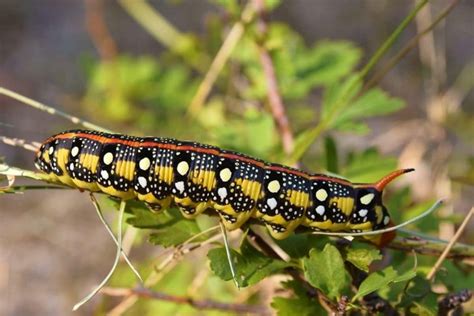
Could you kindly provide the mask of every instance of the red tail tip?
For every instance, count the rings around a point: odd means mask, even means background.
[[[405,169],[402,169],[394,171],[384,177],[375,184],[375,188],[379,191],[382,191],[385,187],[385,186],[396,178],[406,173],[407,173],[411,172],[415,170],[414,168],[409,168]]]

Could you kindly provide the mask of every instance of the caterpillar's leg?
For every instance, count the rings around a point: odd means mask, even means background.
[[[237,288],[240,289],[239,283],[238,283],[235,271],[234,262],[233,264],[232,255],[230,249],[230,248],[227,237],[227,232],[225,227],[221,220],[219,223],[223,237],[226,253],[228,261],[232,276],[234,282]]]

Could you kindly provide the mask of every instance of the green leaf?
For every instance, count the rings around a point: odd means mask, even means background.
[[[336,128],[343,126],[349,122],[353,122],[359,120],[370,117],[384,115],[392,113],[404,107],[404,102],[400,99],[390,97],[380,89],[376,88],[370,90],[349,104],[349,106],[342,111],[333,122],[333,126]]]
[[[413,270],[410,270],[400,275],[394,268],[390,266],[381,271],[376,272],[371,274],[360,284],[359,289],[355,296],[352,298],[352,302],[356,301],[359,298],[376,291],[392,283],[403,282],[411,279],[415,277],[417,273]]]
[[[201,232],[201,230],[195,220],[186,219],[181,215],[180,211],[174,208],[169,209],[158,214],[152,212],[146,208],[136,207],[132,209],[133,216],[127,220],[128,223],[138,228],[143,228],[154,229],[152,234],[150,234],[149,240],[152,244],[159,245],[166,247],[179,245],[190,238]],[[206,236],[202,236],[194,240],[196,242],[202,241],[206,239]]]
[[[325,139],[325,145],[326,163],[326,167],[327,171],[334,173],[338,173],[339,172],[338,159],[337,146],[335,141],[333,137],[327,136]]]
[[[325,311],[320,304],[316,299],[309,296],[306,291],[303,287],[300,282],[293,281],[289,281],[284,283],[284,288],[293,290],[293,294],[290,298],[282,297],[275,297],[270,305],[277,311],[277,316],[286,316],[299,315],[303,316],[308,315],[308,316],[315,315],[324,315]]]
[[[379,250],[372,248],[352,248],[355,246],[351,246],[353,247],[347,248],[346,259],[348,261],[361,270],[368,272],[370,264],[375,260],[378,260],[382,258]],[[364,245],[360,247],[365,247]]]
[[[158,230],[150,235],[149,240],[152,244],[159,245],[165,247],[176,246],[181,244],[192,237],[201,232],[201,231],[196,222],[188,219],[184,219],[174,222],[175,221],[170,221],[166,228]],[[193,240],[195,242],[204,241],[206,238],[206,236],[201,236]]]
[[[354,154],[351,156],[348,164],[341,173],[346,177],[350,179],[354,182],[373,182],[379,179],[395,169],[398,161],[392,157],[382,157],[375,148],[370,148],[362,152]]]
[[[337,248],[330,244],[327,244],[321,252],[315,249],[310,251],[309,258],[304,258],[303,263],[305,276],[310,284],[319,289],[329,297],[333,299],[338,297],[347,290],[350,284],[350,278],[345,269],[342,257]]]
[[[284,239],[274,241],[292,258],[299,258],[306,257],[311,249],[317,249],[322,250],[325,245],[329,243],[329,238],[325,236],[317,236],[309,234],[293,234],[288,237]]]
[[[312,48],[305,51],[294,61],[296,64],[296,79],[303,83],[309,88],[319,85],[328,85],[336,82],[343,77],[349,74],[355,67],[361,56],[361,50],[355,47],[353,43],[345,41],[320,41]]]
[[[240,287],[245,287],[256,283],[268,276],[279,272],[290,265],[290,264],[283,261],[270,258],[262,254],[256,249],[246,240],[242,244],[240,251],[241,253],[231,249],[232,258],[236,272],[237,280]],[[221,279],[227,281],[232,279],[232,276],[227,257],[225,247],[212,249],[208,253],[208,258],[210,261],[211,270]]]

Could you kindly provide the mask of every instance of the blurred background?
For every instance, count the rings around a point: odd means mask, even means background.
[[[343,122],[331,123],[312,139],[305,133],[324,121],[330,98],[328,91],[356,70],[361,68],[414,7],[415,1],[348,0],[340,1],[320,0],[266,1],[267,14],[259,21],[246,11],[246,2],[218,0],[210,1],[120,1],[0,0],[0,85],[114,131],[138,135],[153,135],[195,140],[243,152],[275,162],[290,163],[299,144],[312,144],[298,158],[303,169],[318,172],[330,171],[355,181],[375,181],[379,175],[397,167],[415,167],[417,172],[405,177],[392,187],[393,207],[404,212],[393,216],[400,219],[413,217],[438,198],[446,198],[447,202],[430,227],[417,227],[448,240],[474,201],[474,96],[472,92],[474,67],[474,2],[461,0],[451,12],[377,83],[379,89],[366,102],[377,106],[379,110],[368,108]],[[20,194],[0,196],[0,315],[63,315],[104,276],[112,263],[115,247],[97,217],[87,195],[74,190],[34,190]],[[186,285],[194,284],[201,294],[212,297],[224,292],[235,293],[222,299],[246,302],[250,298],[269,303],[279,278],[271,278],[247,290],[236,292],[231,283],[217,280],[206,266],[205,250],[192,255],[202,263],[193,265],[189,259],[162,281],[160,289],[186,295]],[[40,142],[52,134],[77,127],[67,120],[41,112],[0,95],[0,135]],[[430,1],[370,73],[375,74],[418,33],[426,29],[451,1]],[[289,122],[289,133],[272,112],[257,45],[272,57],[283,102]],[[199,99],[204,77],[222,44],[240,22],[244,31],[205,98]],[[148,233],[140,232],[130,258],[146,271],[155,265],[154,258],[163,252],[163,248],[144,242]],[[0,144],[0,155],[8,164],[33,170],[33,154],[21,148]],[[77,313],[85,315],[109,310],[120,301],[98,298]],[[162,313],[193,314],[194,310],[163,302],[159,307]],[[130,315],[157,310],[134,306],[127,310]],[[472,241],[473,233],[471,229],[465,235],[463,242]],[[107,216],[111,221],[116,213],[108,212]],[[119,274],[131,280],[129,272]],[[195,280],[202,273],[206,281]]]

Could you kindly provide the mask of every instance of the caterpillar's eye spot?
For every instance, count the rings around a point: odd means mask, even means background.
[[[147,185],[147,181],[145,177],[140,177],[138,178],[138,182],[144,189]]]
[[[107,180],[109,177],[109,173],[105,170],[101,170],[101,173],[100,174],[103,179]]]
[[[390,222],[390,217],[389,216],[385,216],[383,222],[385,226],[389,224]]]
[[[183,176],[186,175],[189,170],[189,164],[185,161],[181,161],[177,166],[177,172],[181,175]]]
[[[227,182],[231,179],[232,175],[232,173],[230,169],[228,168],[224,168],[226,169],[222,169],[219,174],[220,178],[223,182]]]
[[[139,168],[144,171],[148,170],[149,166],[150,168],[151,163],[149,158],[147,157],[145,157],[141,159],[139,163]]]
[[[76,146],[71,149],[71,153],[72,157],[76,157],[78,155],[79,151],[79,147]]]
[[[48,151],[49,155],[52,155],[54,152],[54,147],[52,146],[50,146]]]
[[[364,205],[367,205],[371,203],[375,196],[374,193],[369,193],[365,195],[360,198],[360,202]]]
[[[221,199],[222,200],[226,198],[227,194],[227,189],[223,187],[219,188],[217,192],[219,196]]]
[[[319,189],[316,193],[315,195],[318,200],[322,202],[326,200],[328,196],[328,194],[326,190],[324,189]]]
[[[268,185],[268,191],[272,193],[276,193],[280,190],[281,186],[278,180],[272,180]]]
[[[322,216],[323,214],[324,216],[325,211],[325,207],[322,205],[320,205],[315,208],[317,209],[315,209],[318,214]]]
[[[271,209],[272,209],[276,208],[277,204],[277,200],[275,198],[271,198],[267,200],[267,204],[270,208]]]
[[[358,213],[360,217],[364,217],[368,214],[368,210],[366,209],[360,209]]]
[[[103,157],[103,160],[104,164],[109,165],[112,163],[114,157],[112,153],[111,152],[107,152]]]

